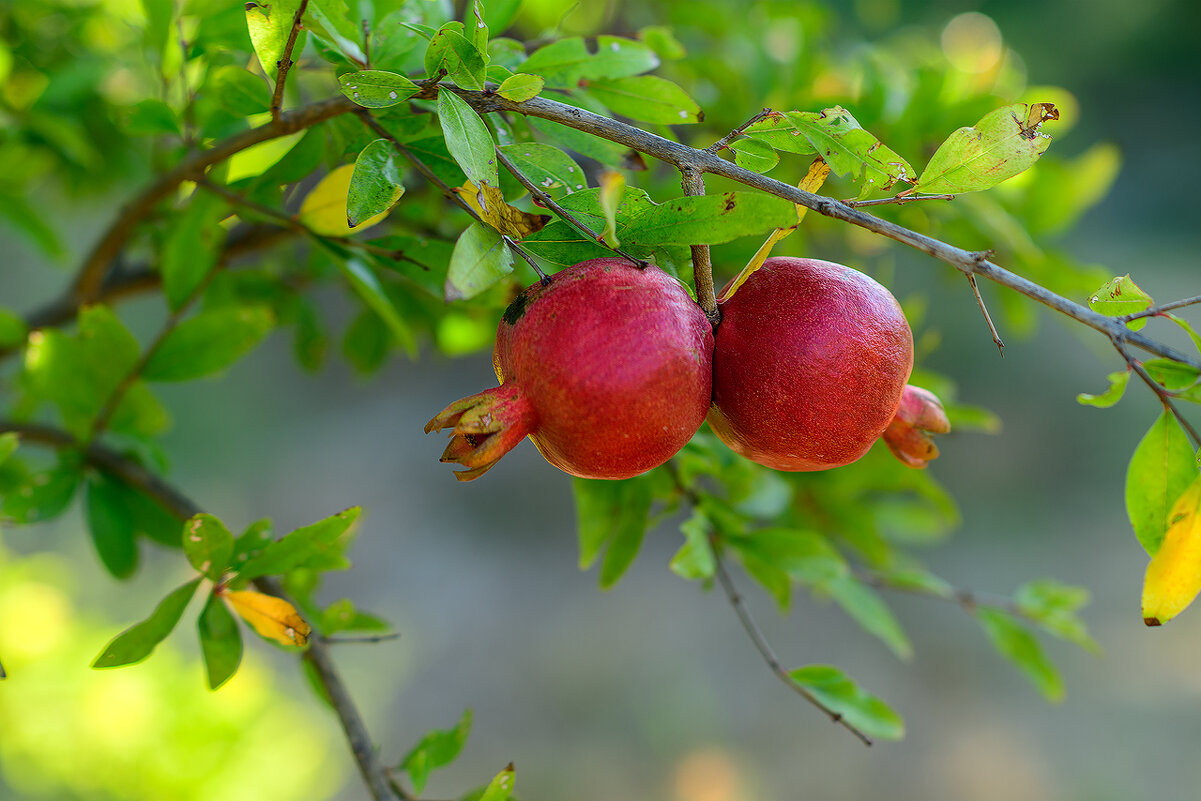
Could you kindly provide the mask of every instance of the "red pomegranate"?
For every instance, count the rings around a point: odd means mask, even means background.
[[[478,478],[527,435],[551,464],[578,477],[616,479],[632,477],[664,463],[686,444],[704,420],[711,397],[713,334],[705,315],[680,284],[655,266],[640,269],[623,259],[609,258],[581,262],[554,275],[548,284],[537,283],[527,288],[506,310],[498,329],[492,364],[502,385],[451,404],[428,423],[425,430],[453,429],[442,460],[468,468],[454,474],[460,481]]]
[[[845,465],[860,459],[891,423],[898,409],[913,362],[912,334],[897,301],[884,287],[865,274],[845,266],[812,259],[769,257],[722,305],[714,353],[714,395],[708,421],[719,437],[737,453],[772,468],[787,471],[814,471]]]

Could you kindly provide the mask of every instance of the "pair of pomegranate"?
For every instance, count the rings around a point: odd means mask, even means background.
[[[721,304],[721,322],[715,334],[703,312],[678,282],[656,267],[640,268],[622,259],[597,259],[579,263],[527,288],[506,310],[498,330],[493,359],[500,386],[452,403],[425,426],[427,432],[451,427],[451,440],[441,459],[467,468],[454,474],[460,481],[478,478],[527,435],[549,462],[574,476],[622,480],[665,463],[686,444],[707,417],[716,434],[737,453],[772,468],[789,471],[823,470],[855,462],[881,436],[904,464],[921,468],[939,452],[928,434],[949,429],[943,407],[932,393],[906,384],[913,362],[912,334],[897,302],[883,286],[857,270],[821,260],[771,257]]]

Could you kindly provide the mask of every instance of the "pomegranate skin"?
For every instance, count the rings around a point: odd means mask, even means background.
[[[481,475],[525,436],[529,436],[547,461],[570,474],[586,478],[621,479],[638,475],[666,462],[686,444],[704,420],[711,400],[713,332],[704,314],[679,283],[653,265],[641,270],[623,259],[593,259],[562,270],[547,284],[537,283],[527,288],[507,309],[498,328],[493,363],[501,386],[451,404],[425,429],[454,428],[443,460],[469,468],[454,475],[464,481]]]
[[[816,471],[845,465],[860,459],[894,419],[913,363],[913,337],[897,301],[885,288],[870,277],[848,267],[819,260],[779,257],[767,259],[733,295],[720,304],[722,318],[715,337],[713,403],[708,419],[716,434],[737,453],[774,469],[786,471]]]

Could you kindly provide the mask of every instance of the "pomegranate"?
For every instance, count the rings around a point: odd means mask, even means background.
[[[913,337],[897,301],[884,287],[865,274],[845,266],[812,259],[777,257],[768,259],[722,304],[714,354],[714,395],[708,421],[719,437],[737,453],[772,468],[787,471],[814,471],[846,465],[859,459],[894,421],[913,364]]]
[[[454,476],[464,481],[479,477],[528,435],[548,462],[577,477],[613,479],[630,478],[664,463],[684,446],[703,422],[711,399],[713,332],[703,312],[679,283],[655,266],[640,269],[623,259],[609,258],[581,262],[525,289],[507,309],[499,326],[492,360],[500,386],[452,403],[429,422],[425,430],[453,429],[441,461],[464,466]]]

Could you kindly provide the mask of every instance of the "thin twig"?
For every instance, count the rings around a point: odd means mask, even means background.
[[[709,244],[690,245],[693,266],[694,278],[697,295],[697,301],[712,326],[716,328],[720,322],[721,316],[717,303],[713,278],[711,258]],[[688,166],[680,166],[682,190],[686,196],[704,196],[705,186],[701,172]]]
[[[619,248],[609,246],[600,235],[559,204],[519,170],[513,162],[501,151],[497,149],[497,157],[500,164],[514,176],[539,204],[553,212],[581,233],[635,264],[644,267],[650,262],[637,258]]]
[[[364,68],[370,70],[371,68],[370,41],[371,37],[370,22],[366,18],[361,21],[361,27],[363,38]]]
[[[897,196],[879,199],[862,200],[848,199],[840,202],[851,208],[859,208],[894,204],[901,205],[911,202],[929,200],[940,200],[951,201],[955,199],[957,195],[949,194],[937,194],[933,195],[917,195]]]
[[[180,520],[186,520],[201,512],[201,507],[174,487],[136,462],[101,444],[93,443],[81,448],[69,432],[42,425],[0,421],[0,433],[15,432],[24,440],[63,450],[80,449],[87,463],[115,477],[145,494]],[[302,656],[313,668],[318,680],[328,696],[345,733],[360,771],[375,801],[384,801],[391,797],[387,776],[361,716],[325,644],[318,638],[313,638]],[[269,577],[255,579],[255,585],[264,592],[283,598],[282,589],[277,580]]]
[[[979,307],[989,328],[992,338],[1003,358],[1005,344],[1000,337],[983,299],[976,281],[974,274],[968,274],[967,278]]]
[[[728,147],[730,142],[735,138],[743,133],[749,127],[770,115],[774,113],[770,108],[765,107],[741,125],[731,131],[712,145],[705,149],[705,152],[716,154]]]
[[[1156,316],[1171,310],[1201,303],[1201,295],[1164,303],[1138,312],[1120,316],[1117,319],[1127,322],[1147,317]]]
[[[195,134],[194,104],[196,97],[194,90],[190,88],[187,78],[188,56],[188,44],[185,38],[183,29],[182,16],[177,8],[176,25],[181,53],[181,61],[179,71],[180,83],[184,98],[184,103],[182,115],[183,139],[185,145],[190,149],[196,145]]]
[[[277,64],[277,74],[270,109],[272,120],[278,122],[280,117],[287,75],[294,62],[290,59],[302,24],[302,19],[308,4],[308,0],[301,0],[295,13],[286,43],[281,57]]]
[[[715,573],[722,588],[746,632],[774,675],[787,686],[829,717],[831,721],[840,724],[869,747],[873,742],[867,735],[845,719],[843,715],[827,706],[802,685],[792,678],[782,665],[743,601],[726,569],[718,548],[714,544]]]
[[[1173,401],[1171,392],[1154,380],[1139,360],[1133,358],[1120,337],[1111,337],[1111,342],[1130,367],[1151,390],[1156,394],[1166,410],[1174,416],[1193,441],[1195,446],[1201,447],[1201,437],[1198,432],[1179,410]]]
[[[368,113],[363,108],[358,115],[361,121],[374,132],[391,143],[395,150],[407,159],[426,179],[439,188],[443,195],[462,208],[479,223],[488,226],[487,222],[467,203],[414,154]],[[549,283],[550,279],[537,264],[530,253],[508,236],[503,236],[506,245],[516,254],[525,260],[533,269],[543,284]]]

